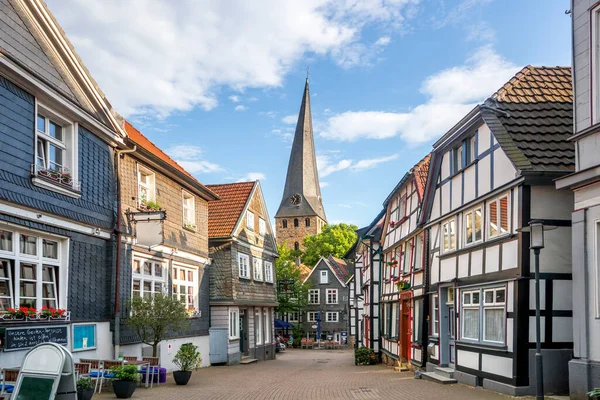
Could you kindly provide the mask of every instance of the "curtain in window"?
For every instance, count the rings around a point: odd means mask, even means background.
[[[463,311],[463,333],[462,337],[466,339],[479,340],[479,309],[466,309],[466,307]]]
[[[12,232],[4,231],[0,231],[0,250],[8,251],[12,251]]]
[[[504,311],[501,307],[500,309],[484,309],[485,336],[483,340],[488,341],[504,342],[505,328]]]

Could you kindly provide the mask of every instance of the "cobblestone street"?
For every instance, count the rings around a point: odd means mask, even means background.
[[[414,400],[442,398],[450,400],[501,399],[505,400],[511,398],[481,389],[458,384],[452,385],[442,385],[422,380],[415,380],[412,373],[406,372],[402,373],[394,372],[391,367],[375,366],[354,366],[352,350],[287,350],[283,353],[279,353],[277,360],[245,365],[211,367],[194,372],[191,381],[187,386],[177,387],[172,381],[170,373],[168,383],[152,389],[137,388],[133,398],[142,399],[165,399],[180,400],[203,399],[278,399],[286,400],[299,399],[354,399],[359,400],[409,398]],[[114,398],[113,393],[104,393],[100,395],[96,394],[93,398]]]

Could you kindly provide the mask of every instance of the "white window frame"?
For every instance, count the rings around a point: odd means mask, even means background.
[[[271,329],[272,323],[270,317],[270,313],[268,308],[264,308],[262,313],[263,317],[263,343],[265,344],[269,344],[271,340]]]
[[[308,304],[314,305],[315,304],[320,304],[320,289],[309,289],[308,298]],[[313,297],[314,298],[316,297],[316,301],[313,301]],[[313,296],[315,295],[316,293],[316,296]]]
[[[483,343],[495,345],[504,345],[506,342],[506,312],[508,291],[506,285],[502,286],[480,287],[461,291],[461,340],[477,343]],[[485,316],[487,310],[498,310],[502,310],[503,320],[502,328],[503,330],[503,339],[500,341],[486,339],[486,331]],[[464,336],[464,309],[472,309],[478,311],[478,338],[473,338]],[[496,302],[497,291],[504,291],[504,302]],[[492,302],[486,302],[485,296],[487,292],[492,292]],[[479,299],[477,303],[473,301],[473,294],[478,293]]]
[[[338,304],[338,289],[327,289],[326,292],[326,304]]]
[[[511,234],[511,220],[512,216],[511,209],[510,192],[506,192],[488,201],[486,205],[486,221],[487,239],[493,239]],[[506,232],[500,232],[501,216],[501,209],[500,205],[503,198],[506,198],[507,202],[507,224],[508,224]],[[497,233],[494,235],[492,235],[491,205],[495,203],[496,204],[497,210],[496,229]]]
[[[462,307],[460,315],[462,320],[461,327],[461,340],[478,341],[481,334],[481,310],[480,312],[481,304],[481,292],[480,288],[475,290],[461,290],[461,303]],[[465,335],[465,325],[466,319],[464,318],[465,312],[464,310],[477,310],[478,315],[477,326],[477,338],[472,338]],[[474,294],[478,294],[478,301],[474,303]]]
[[[33,179],[34,184],[78,199],[81,195],[73,192],[47,180],[38,178],[38,171],[42,168],[50,168],[48,159],[43,158],[43,167],[40,166],[38,162],[40,157],[38,146],[38,139],[45,141],[45,148],[46,156],[49,152],[49,145],[51,144],[63,151],[63,163],[61,171],[68,167],[73,183],[73,189],[79,192],[78,175],[79,156],[78,145],[78,124],[70,120],[56,111],[40,102],[36,100],[35,106],[34,129],[35,133],[34,150],[34,166],[36,173]],[[60,127],[63,135],[63,140],[59,140],[49,135],[48,125],[50,120]],[[44,116],[45,124],[43,131],[38,129],[38,115]]]
[[[464,247],[471,246],[482,242],[484,237],[484,223],[483,206],[479,206],[471,209],[463,213],[463,243]],[[480,238],[478,241],[476,238],[476,231],[474,227],[472,234],[472,238],[473,238],[471,242],[468,241],[467,230],[467,220],[470,215],[472,222],[475,227],[476,219],[476,213],[478,210],[480,213],[480,217],[481,227]]]
[[[250,212],[252,211],[247,211],[246,216],[246,228],[250,229],[250,230],[254,231],[254,213]]]
[[[338,323],[339,321],[339,312],[335,311],[327,311],[326,314],[326,321],[324,322],[333,323]]]
[[[172,295],[181,301],[182,299],[182,295],[180,291],[181,286],[186,288],[185,295],[183,299],[187,310],[197,312],[199,307],[199,290],[198,267],[183,264],[174,262],[172,268]],[[183,281],[181,278],[181,272],[183,271],[185,275]],[[190,276],[192,279],[190,282]],[[190,296],[192,297],[190,302]]]
[[[240,338],[239,313],[239,308],[229,308],[229,339],[231,340]]]
[[[269,261],[264,261],[265,277],[265,281],[269,283],[273,283],[273,263]]]
[[[413,269],[415,271],[420,271],[423,267],[423,260],[424,256],[423,252],[424,246],[424,234],[419,234],[415,236],[414,241]]]
[[[321,270],[320,273],[320,278],[319,283],[322,284],[328,284],[329,282],[328,275],[328,271],[326,270]]]
[[[239,252],[238,253],[238,269],[239,277],[242,278],[246,279],[250,279],[250,259],[249,255]]]
[[[435,337],[439,336],[439,309],[440,311],[439,302],[439,295],[435,294],[436,295],[432,295],[432,305],[431,303],[432,311],[432,323],[433,321],[432,328],[432,336],[436,336]],[[437,307],[436,304],[436,299],[437,301]]]
[[[0,224],[0,230],[11,234],[11,243],[9,249],[0,250],[0,263],[4,263],[7,267],[7,273],[8,277],[0,279],[8,284],[9,295],[1,297],[8,300],[8,308],[19,308],[21,297],[35,300],[34,306],[38,311],[43,307],[45,301],[53,301],[56,309],[67,309],[66,289],[68,282],[68,252],[69,244],[68,239],[57,235],[49,235],[45,233],[32,230],[19,230],[11,225]],[[35,237],[35,254],[29,254],[21,252],[21,235]],[[34,265],[36,280],[21,279],[21,264]],[[20,284],[23,282],[35,282],[35,296],[21,296]],[[56,258],[44,257],[44,241],[50,241],[56,244]],[[53,296],[44,297],[44,285],[53,285]],[[44,267],[50,267],[52,277],[50,281],[44,281]]]
[[[590,40],[591,46],[591,72],[590,74],[592,82],[591,94],[592,108],[592,123],[595,124],[600,122],[600,5],[599,5],[592,9],[591,10],[591,36]]]
[[[168,293],[167,264],[167,260],[156,257],[154,257],[141,253],[134,252],[132,256],[132,272],[131,287],[132,299],[135,295],[135,292],[139,292],[139,294],[142,298],[147,292],[151,296],[157,292],[155,283],[159,283],[162,285],[162,289],[161,293],[165,294]],[[151,263],[151,271],[149,275],[144,272],[144,263],[148,262]],[[151,287],[150,291],[144,291],[144,282],[149,282]],[[140,283],[138,291],[134,291],[134,281],[139,281]],[[156,276],[155,272],[157,267],[161,269],[161,276]],[[135,265],[136,261],[139,261],[139,272],[135,272]]]
[[[266,234],[266,221],[262,218],[259,217],[259,235],[261,236],[265,236]]]
[[[252,258],[254,280],[256,281],[260,281],[262,282],[264,280],[263,275],[263,260],[256,257]]]
[[[457,221],[455,217],[452,218],[445,221],[441,224],[441,233],[442,233],[441,237],[442,241],[441,245],[442,253],[445,253],[457,250],[457,247],[456,222]],[[452,237],[454,237],[454,247],[451,246],[452,241]],[[448,240],[448,247],[446,247],[446,237]],[[448,230],[446,230],[446,225],[450,226]]]
[[[487,288],[482,289],[482,307],[481,322],[483,327],[481,341],[485,343],[489,343],[504,344],[506,339],[506,310],[507,290],[506,286],[499,286],[501,287]],[[502,310],[502,321],[503,337],[501,341],[492,340],[486,338],[487,334],[485,321],[486,317],[486,310]],[[504,302],[500,302],[496,301],[498,291],[504,291]],[[486,302],[486,292],[492,292],[492,302]]]
[[[287,314],[288,318],[288,322],[299,322],[299,315],[300,313],[296,311],[297,312],[291,312]]]
[[[138,163],[137,166],[137,174],[138,192],[137,190],[138,207],[143,205],[150,201],[156,202],[156,175],[153,171],[146,167]],[[148,182],[142,182],[141,175],[147,176],[149,180]],[[142,189],[145,189],[147,195],[144,201],[142,194]]]
[[[317,322],[318,312],[316,311],[307,311],[307,322]]]
[[[255,312],[255,320],[254,318],[255,324],[254,328],[255,332],[255,344],[258,345],[263,344],[262,319],[262,314],[261,309],[256,309]]]
[[[195,202],[195,197],[190,193],[182,189],[182,212],[183,226],[188,229],[196,231],[196,225]]]

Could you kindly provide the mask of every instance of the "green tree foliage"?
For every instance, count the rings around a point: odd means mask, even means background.
[[[292,286],[294,291],[294,295],[283,294],[278,291],[278,301],[279,305],[277,311],[283,314],[293,312],[303,312],[308,302],[308,295],[309,283],[303,283],[303,279],[301,270],[297,264],[297,253],[284,244],[278,247],[279,257],[275,262],[276,276],[278,282],[288,280],[294,281]]]
[[[342,257],[350,248],[356,240],[357,236],[355,232],[358,228],[354,225],[342,223],[333,225],[326,225],[323,229],[321,233],[313,236],[306,236],[303,242],[305,250],[302,258],[302,262],[312,268],[316,265],[321,256],[326,257],[331,254],[336,257]]]
[[[152,297],[141,297],[137,296],[130,302],[131,312],[131,316],[127,319],[126,324],[132,328],[138,335],[142,343],[152,346],[153,350],[153,356],[157,357],[157,345],[171,332],[181,332],[189,327],[188,314],[184,305],[174,297],[156,292]]]

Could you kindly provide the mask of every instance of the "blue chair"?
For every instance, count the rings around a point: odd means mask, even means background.
[[[90,373],[90,377],[94,378],[99,379],[99,388],[98,392],[101,393],[103,383],[105,379],[109,380],[114,378],[115,374],[110,371],[114,367],[119,367],[123,365],[125,361],[113,360],[106,360],[101,362],[101,367],[99,371]]]
[[[0,374],[2,375],[2,379],[0,385],[0,395],[5,394],[12,394],[14,390],[16,383],[18,379],[19,369],[17,368],[7,368],[0,370]]]

